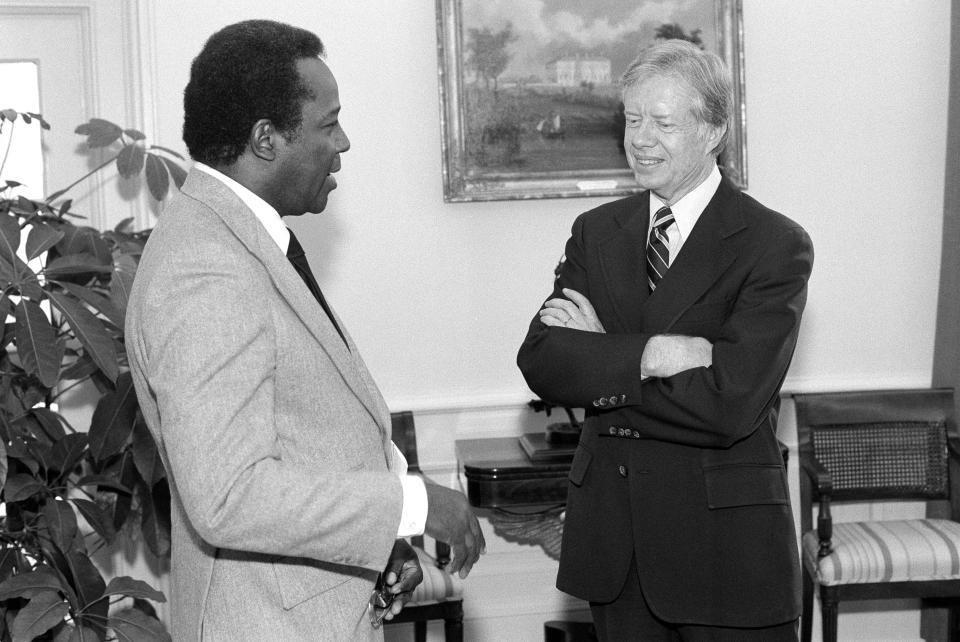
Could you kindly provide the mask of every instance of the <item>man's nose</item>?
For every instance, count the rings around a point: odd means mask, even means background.
[[[632,146],[639,148],[653,146],[656,141],[651,125],[645,122],[629,128],[629,140]]]

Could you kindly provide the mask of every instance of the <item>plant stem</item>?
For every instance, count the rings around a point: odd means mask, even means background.
[[[76,180],[64,189],[59,191],[59,195],[63,195],[75,186],[84,180],[105,167],[116,160],[119,154],[117,154],[90,171],[86,174]],[[46,203],[49,204],[50,197],[47,197]]]
[[[7,143],[2,162],[0,162],[0,174],[2,174],[9,154],[12,143],[13,133],[16,123],[16,121],[11,121],[11,124],[9,132],[10,135]]]

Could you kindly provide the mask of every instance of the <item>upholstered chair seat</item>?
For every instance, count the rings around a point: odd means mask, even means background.
[[[803,560],[808,572],[814,575],[818,584],[822,586],[884,582],[910,582],[960,579],[960,523],[941,519],[915,519],[886,521],[834,523],[831,541],[831,552],[818,560],[819,540],[816,529],[803,535]]]

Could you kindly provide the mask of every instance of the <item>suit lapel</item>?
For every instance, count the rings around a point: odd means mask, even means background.
[[[380,395],[372,392],[361,372],[363,368],[359,361],[354,343],[339,318],[335,318],[349,344],[349,350],[326,314],[283,253],[254,215],[233,192],[217,179],[197,170],[192,170],[182,189],[184,193],[206,204],[219,216],[238,239],[264,266],[281,295],[300,318],[340,373],[344,381],[364,405],[382,431],[388,435],[389,431]]]
[[[645,192],[621,202],[621,210],[614,216],[621,227],[616,234],[598,244],[599,258],[604,282],[622,331],[627,331],[640,325],[644,317],[644,309],[648,294],[645,251],[647,230],[649,225],[649,194]]]
[[[699,299],[733,263],[737,255],[734,235],[745,227],[739,204],[739,192],[724,179],[714,196],[708,204],[676,258],[654,292],[647,299],[644,316],[643,327],[651,331],[662,332],[668,331],[687,309]]]

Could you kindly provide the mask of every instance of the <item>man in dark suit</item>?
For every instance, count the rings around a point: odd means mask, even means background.
[[[552,294],[532,322],[517,361],[531,389],[550,402],[585,408],[585,423],[571,470],[558,588],[589,601],[601,640],[795,640],[800,606],[798,552],[785,471],[776,436],[779,393],[795,347],[813,256],[810,238],[798,224],[758,203],[721,176],[715,163],[727,137],[732,101],[730,78],[720,58],[683,41],[666,41],[643,51],[622,79],[626,121],[625,151],[638,183],[648,191],[598,207],[576,218]]]

